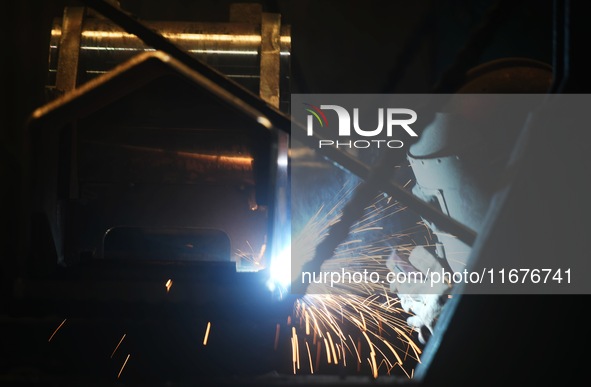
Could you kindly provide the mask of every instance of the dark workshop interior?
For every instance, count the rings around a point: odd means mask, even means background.
[[[495,93],[508,87],[513,93],[584,94],[591,92],[591,60],[587,52],[591,26],[583,0],[250,0],[113,0],[12,0],[7,3],[2,39],[2,100],[0,114],[0,237],[0,386],[202,386],[363,385],[468,386],[581,385],[589,375],[588,294],[467,294],[451,299],[426,343],[405,322],[410,312],[383,306],[396,301],[396,294],[375,295],[358,304],[346,295],[320,302],[279,295],[267,282],[273,256],[280,253],[283,234],[290,231],[289,159],[291,94],[378,94]],[[507,260],[527,256],[560,260],[561,254],[587,261],[591,189],[588,127],[583,124],[561,136],[559,129],[530,150],[534,161],[514,185],[514,193],[499,210],[486,241],[475,238],[484,258],[504,254]],[[342,166],[326,176],[322,199],[332,199],[341,186],[340,174],[357,174],[331,156],[321,159]],[[473,89],[460,88],[484,68],[501,75]],[[401,214],[392,223],[417,222],[415,216]],[[525,73],[528,84],[523,90],[516,80]]]

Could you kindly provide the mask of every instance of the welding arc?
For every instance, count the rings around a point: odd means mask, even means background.
[[[335,251],[339,244],[343,242],[349,234],[350,228],[362,215],[365,207],[376,194],[376,187],[381,187],[383,181],[389,181],[394,165],[400,165],[405,155],[403,152],[385,152],[377,166],[371,170],[368,179],[361,183],[355,191],[350,201],[346,203],[339,221],[334,224],[329,228],[327,236],[318,244],[313,259],[303,265],[302,271],[319,273],[323,262],[334,256]],[[500,0],[490,7],[483,22],[474,30],[467,42],[458,53],[454,62],[443,74],[441,79],[434,87],[433,93],[448,93],[456,88],[463,82],[466,72],[473,67],[492,37],[502,17],[506,17],[512,1]],[[428,115],[427,119],[421,120],[418,129],[419,137],[415,137],[410,143],[417,142],[423,130],[432,120],[436,107],[449,99],[447,98],[428,100],[425,111]]]

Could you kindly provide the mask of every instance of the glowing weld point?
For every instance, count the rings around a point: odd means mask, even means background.
[[[272,292],[277,288],[282,289],[287,289],[293,279],[291,277],[291,246],[288,245],[277,255],[272,258],[270,266],[270,277],[267,285]]]
[[[169,278],[165,284],[166,289],[167,293],[169,292],[171,287],[172,287],[173,281],[170,279]]]
[[[280,154],[277,160],[278,166],[283,167],[287,167],[289,162],[288,155],[286,154]]]
[[[206,346],[208,341],[208,337],[210,332],[211,324],[211,322],[208,322],[206,329],[205,336],[204,335],[203,345]]]

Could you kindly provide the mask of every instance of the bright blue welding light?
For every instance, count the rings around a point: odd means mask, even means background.
[[[267,283],[267,285],[271,291],[280,290],[282,291],[288,289],[291,283],[291,246],[289,245],[284,248],[276,255],[272,257],[270,268],[270,277]]]

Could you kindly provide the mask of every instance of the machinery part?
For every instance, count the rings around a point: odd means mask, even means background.
[[[60,47],[62,47],[62,53],[59,57],[55,72],[55,87],[58,92],[62,94],[76,87],[78,72],[78,66],[81,40],[82,26],[84,15],[84,8],[78,7],[66,7],[64,11],[63,20],[63,31],[58,38]]]
[[[271,218],[278,213],[268,208],[274,202],[272,190],[277,190],[285,209],[289,201],[286,197],[288,179],[286,162],[271,168],[278,171],[277,178],[271,177],[275,172],[265,170],[264,165],[278,163],[287,157],[288,133],[276,133],[274,146],[264,141],[259,144],[239,133],[229,135],[227,129],[221,130],[212,127],[186,128],[186,120],[166,117],[158,113],[168,109],[182,115],[189,111],[172,106],[157,106],[158,96],[145,95],[136,103],[149,112],[143,120],[140,112],[129,112],[137,124],[122,123],[111,128],[89,125],[82,131],[75,120],[65,132],[65,155],[70,155],[70,160],[61,162],[60,171],[70,169],[70,177],[58,180],[69,182],[68,195],[58,200],[56,213],[49,211],[54,238],[61,242],[68,232],[64,229],[67,215],[62,207],[68,207],[67,201],[86,202],[102,195],[112,196],[113,192],[104,189],[105,184],[123,186],[132,185],[138,193],[148,185],[185,185],[189,187],[207,186],[221,198],[221,186],[238,185],[237,191],[251,213],[247,215],[236,212],[232,223],[241,224],[240,216],[259,218],[266,210]],[[195,62],[202,63],[202,73],[224,74],[221,79],[242,87],[277,109],[288,110],[290,93],[289,70],[291,42],[289,26],[281,25],[281,15],[263,12],[260,4],[239,3],[230,5],[230,21],[226,23],[145,21],[148,29],[184,51]],[[100,14],[82,7],[68,7],[62,17],[54,20],[50,42],[49,71],[47,88],[54,98],[98,76],[119,71],[118,66],[144,53],[157,50],[139,37],[126,31]],[[236,251],[246,252],[253,249],[248,243],[252,243],[257,251],[248,254],[256,257],[264,252],[270,233],[260,242],[257,237],[246,238],[247,245],[241,246],[244,236],[232,235],[234,247],[232,257],[237,260]],[[288,232],[288,219],[276,219],[278,234]],[[57,254],[62,263],[68,254],[60,242],[56,243]],[[195,191],[194,201],[217,200]],[[101,4],[121,12],[115,1]],[[212,218],[212,209],[206,209],[201,216]],[[145,218],[137,213],[138,220],[118,220],[126,224]],[[279,152],[277,160],[268,160],[268,155]],[[251,223],[249,234],[260,228]],[[233,96],[233,103],[244,104],[241,100]],[[179,220],[182,226],[194,226],[189,223]],[[91,254],[102,255],[100,247]],[[238,225],[230,228],[238,231]],[[274,149],[263,149],[267,145]]]
[[[497,30],[503,25],[503,21],[508,17],[521,1],[503,0],[498,0],[490,6],[480,25],[473,30],[462,48],[456,53],[454,62],[442,75],[434,87],[434,92],[441,93],[454,93],[459,85],[466,81],[467,71],[477,65],[483,52],[493,39]]]
[[[290,93],[289,80],[289,69],[291,45],[290,25],[281,25],[280,15],[259,11],[257,23],[251,17],[249,21],[241,20],[222,23],[163,21],[144,21],[146,26],[160,34],[195,58],[212,67],[256,94],[267,100],[272,96],[272,105],[286,110],[289,104]],[[136,36],[125,31],[107,18],[87,16],[83,18],[85,7],[67,7],[62,19],[55,19],[52,26],[49,52],[49,69],[47,87],[50,93],[56,90],[63,92],[74,85],[83,83],[109,71],[115,66],[140,53],[155,50]]]
[[[259,92],[261,98],[278,108],[280,105],[280,78],[273,75],[281,72],[281,63],[280,59],[281,51],[281,45],[280,16],[276,14],[263,13],[261,25],[260,74],[261,72]]]
[[[172,228],[156,229],[119,226],[108,230],[105,234],[102,255],[107,259],[144,261],[153,260],[187,261],[222,262],[231,258],[231,242],[227,234],[219,230],[203,228]]]
[[[34,112],[29,127],[32,148],[33,198],[32,210],[45,214],[59,263],[74,264],[84,258],[100,258],[100,244],[106,231],[118,225],[161,229],[169,227],[214,228],[225,231],[233,242],[232,251],[249,251],[249,243],[257,249],[271,242],[275,184],[283,184],[275,179],[278,163],[277,131],[261,113],[208,83],[204,78],[161,52],[143,53],[119,66],[112,72],[79,87]],[[69,122],[77,122],[78,154],[72,153]],[[72,195],[72,185],[76,185],[77,196]],[[67,178],[73,175],[79,177],[74,181]],[[75,155],[77,163],[70,162]]]

